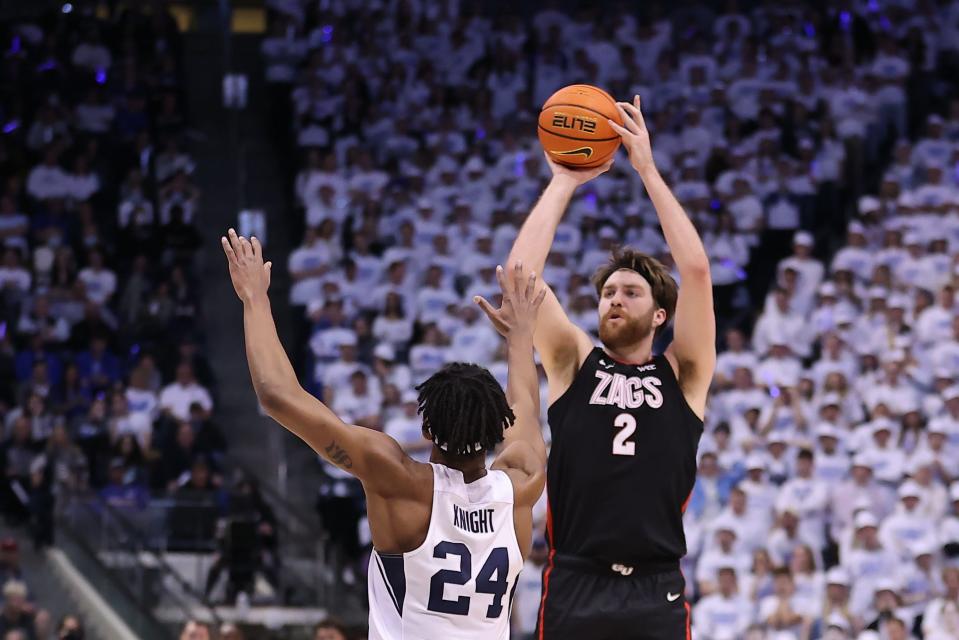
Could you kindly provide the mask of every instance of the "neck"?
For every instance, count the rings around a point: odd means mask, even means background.
[[[463,475],[465,482],[469,483],[483,477],[487,474],[485,454],[480,454],[469,456],[462,456],[446,453],[434,444],[430,458],[430,462],[441,464],[450,468],[460,471]]]
[[[603,346],[605,353],[618,362],[628,364],[646,364],[652,357],[652,349],[653,337],[652,334],[638,343],[613,349],[605,344]]]

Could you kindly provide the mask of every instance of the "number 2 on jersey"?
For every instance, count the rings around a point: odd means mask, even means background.
[[[621,430],[614,437],[613,442],[612,453],[616,455],[631,456],[635,455],[635,442],[627,440],[634,434],[636,427],[636,422],[634,417],[628,413],[622,413],[615,418],[613,426]]]
[[[450,556],[459,556],[459,570],[441,570],[432,576],[430,583],[428,610],[453,615],[469,615],[470,601],[469,596],[461,596],[454,600],[444,599],[444,589],[446,584],[465,585],[469,582],[471,575],[472,556],[469,550],[464,544],[446,541],[441,541],[434,549],[433,558],[444,559]],[[503,611],[502,600],[508,588],[509,555],[506,547],[495,547],[476,577],[475,592],[493,595],[493,600],[486,613],[486,618],[498,618]]]

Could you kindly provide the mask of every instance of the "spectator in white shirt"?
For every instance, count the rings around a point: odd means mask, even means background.
[[[113,105],[105,102],[102,91],[95,89],[90,89],[82,102],[78,104],[74,111],[76,127],[80,130],[94,134],[106,134],[111,128],[116,112]]]
[[[70,60],[74,66],[81,67],[90,72],[106,71],[111,67],[112,57],[108,48],[103,44],[100,36],[95,27],[91,27],[91,31],[74,49]]]
[[[940,290],[937,297],[937,304],[927,308],[917,315],[914,330],[914,334],[918,343],[922,345],[932,345],[933,343],[949,341],[953,335],[953,322],[956,315],[956,308],[954,291],[952,287],[947,285]]]
[[[803,537],[809,540],[814,549],[824,548],[825,523],[829,499],[828,484],[814,477],[814,454],[807,449],[801,449],[796,457],[795,476],[785,482],[780,489],[777,503],[782,505],[780,509],[785,509],[787,505],[795,509],[800,518],[799,529]]]
[[[363,369],[358,369],[349,376],[349,383],[347,387],[338,390],[333,401],[332,408],[336,413],[349,416],[354,424],[371,428],[380,428],[383,397],[376,377],[371,379]]]
[[[875,584],[881,577],[897,575],[900,568],[900,560],[895,552],[884,548],[878,537],[878,521],[874,515],[867,511],[861,511],[855,517],[855,531],[852,548],[841,559],[842,565],[848,570],[853,582],[851,597],[851,611],[860,616],[865,616],[872,604]]]
[[[829,485],[836,486],[847,477],[850,470],[850,461],[844,446],[841,446],[841,433],[834,425],[827,423],[821,423],[816,430],[817,443],[818,447],[815,453],[815,472],[814,477],[820,481]]]
[[[444,343],[446,338],[435,324],[429,324],[424,328],[423,341],[410,349],[409,358],[410,368],[413,375],[413,380],[417,383],[422,381],[446,363],[448,358],[448,349]]]
[[[97,304],[102,305],[108,302],[115,292],[117,281],[116,274],[111,270],[105,267],[103,255],[98,249],[91,249],[88,253],[88,265],[78,273],[78,280],[83,282],[87,299]]]
[[[714,524],[714,546],[703,553],[698,562],[695,577],[699,593],[706,596],[714,592],[718,586],[718,571],[724,567],[734,567],[738,573],[744,574],[748,572],[750,564],[750,557],[738,544],[735,524],[728,520],[718,519]]]
[[[949,499],[948,492],[944,483],[935,477],[934,466],[936,462],[934,457],[927,451],[920,451],[913,454],[906,463],[905,470],[916,484],[921,493],[920,500],[920,512],[926,517],[936,522],[941,521],[949,509]]]
[[[927,119],[927,135],[914,146],[912,156],[913,165],[924,167],[938,166],[945,168],[952,156],[954,143],[945,138],[943,120],[938,114],[930,114]]]
[[[373,323],[372,330],[374,336],[377,340],[398,350],[404,349],[412,337],[413,331],[413,322],[405,313],[403,300],[399,293],[390,291],[386,296],[383,313],[377,316]]]
[[[159,398],[159,406],[162,412],[168,413],[178,420],[186,421],[190,420],[190,405],[197,402],[206,413],[205,418],[209,417],[213,408],[213,402],[208,390],[197,382],[195,378],[192,365],[187,362],[182,362],[177,366],[175,381],[164,387],[161,391]]]
[[[861,223],[854,221],[848,225],[846,244],[834,255],[830,270],[835,271],[842,269],[847,269],[854,273],[861,281],[867,280],[872,272],[874,257],[868,246],[864,228]]]
[[[950,486],[949,493],[951,504],[951,512],[938,524],[937,537],[940,543],[950,557],[954,557],[959,556],[959,481],[955,481]]]
[[[936,561],[940,547],[936,540],[934,534],[930,533],[920,540],[910,546],[912,563],[907,565],[902,574],[902,589],[901,593],[904,605],[914,618],[922,614],[927,605],[939,594],[944,591],[940,569]]]
[[[911,560],[912,554],[912,545],[919,541],[934,528],[934,524],[931,520],[924,516],[919,508],[922,492],[918,484],[908,479],[899,486],[898,493],[900,501],[894,512],[883,520],[879,529],[879,538],[884,548],[897,553],[903,562]]]
[[[821,561],[819,553],[807,545],[801,545],[795,548],[790,560],[789,567],[792,572],[796,593],[796,599],[803,603],[802,608],[808,611],[815,617],[819,614],[824,597],[825,589],[825,576],[819,568]]]
[[[734,371],[739,367],[744,367],[750,370],[754,370],[758,364],[758,359],[755,353],[747,348],[747,341],[741,330],[737,328],[731,328],[725,334],[726,349],[717,356],[716,371],[714,377],[714,384],[720,388],[724,388],[732,384]]]
[[[799,507],[787,501],[779,501],[775,508],[778,514],[777,524],[769,536],[767,547],[771,558],[776,566],[787,566],[791,564],[792,556],[799,547],[806,546],[813,547],[817,542],[806,535],[800,530],[800,520]]]
[[[32,279],[29,271],[21,265],[20,254],[19,250],[10,246],[4,252],[2,265],[0,265],[0,290],[8,289],[14,291],[24,294],[30,290]]]
[[[926,608],[923,615],[922,628],[924,640],[950,640],[959,637],[959,567],[947,566],[942,570],[942,579],[945,586],[945,593],[940,597],[933,600]]]
[[[384,433],[397,441],[406,453],[419,462],[428,462],[432,445],[431,440],[424,435],[422,420],[418,413],[418,395],[415,391],[407,390],[402,393],[402,414],[387,421],[384,426]]]
[[[759,383],[769,388],[772,396],[777,393],[776,388],[797,386],[802,370],[801,362],[794,354],[788,340],[783,334],[776,332],[771,335],[768,354],[760,363],[756,372]]]
[[[825,578],[825,601],[822,611],[822,619],[827,626],[837,626],[844,625],[846,630],[851,631],[860,629],[863,625],[861,618],[853,613],[850,608],[850,591],[851,581],[848,571],[841,566],[835,566],[828,571]]]
[[[834,540],[840,540],[843,534],[853,523],[853,517],[858,503],[864,502],[872,506],[882,518],[891,511],[894,503],[894,494],[889,488],[879,485],[873,477],[871,457],[864,453],[859,453],[853,458],[850,478],[833,489],[830,503],[832,516],[831,535]]]
[[[352,374],[359,370],[366,371],[367,366],[358,360],[358,340],[355,332],[351,330],[345,330],[337,336],[337,345],[338,359],[325,363],[322,367],[322,377],[320,378],[323,388],[324,401],[331,406],[335,401],[336,395],[349,387]]]
[[[746,493],[750,517],[755,519],[756,524],[762,523],[762,528],[767,530],[772,522],[777,491],[777,487],[770,482],[767,476],[767,465],[764,454],[754,451],[747,458],[745,464],[747,475],[738,485]]]
[[[741,637],[753,619],[753,604],[738,591],[736,569],[730,565],[718,568],[718,589],[713,593],[701,599],[694,608],[694,629],[695,637],[702,640],[734,640]]]
[[[478,309],[472,305],[464,305],[460,313],[463,324],[452,336],[451,349],[458,359],[483,365],[491,363],[495,352],[500,341],[499,337],[487,322],[481,321]]]
[[[773,304],[767,306],[757,322],[753,334],[752,343],[755,350],[761,354],[767,354],[774,341],[778,341],[791,347],[794,352],[800,355],[808,355],[809,349],[809,333],[808,320],[790,308],[790,297],[787,291],[778,287],[773,294]]]
[[[774,594],[766,597],[759,603],[758,617],[768,628],[787,637],[789,633],[794,637],[808,637],[815,615],[802,600],[796,597],[792,574],[788,567],[777,567],[773,572]]]
[[[42,200],[66,197],[70,184],[70,176],[58,164],[58,153],[55,147],[51,146],[45,152],[43,162],[32,169],[27,177],[26,190],[29,195],[38,200]]]
[[[75,202],[84,202],[90,199],[100,188],[100,181],[98,176],[90,170],[89,164],[87,158],[81,155],[75,158],[73,172],[69,174],[69,178],[66,190],[66,195]]]
[[[824,268],[820,261],[812,257],[812,250],[814,246],[813,236],[809,232],[799,231],[793,237],[793,255],[780,261],[777,271],[780,275],[785,268],[792,267],[800,274],[800,285],[807,296],[811,297],[823,280]]]
[[[320,241],[317,227],[307,227],[302,245],[291,252],[288,261],[288,268],[293,284],[290,290],[290,304],[304,305],[318,297],[320,293],[321,277],[334,267],[333,256]]]

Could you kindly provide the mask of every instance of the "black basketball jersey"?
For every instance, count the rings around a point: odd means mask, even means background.
[[[555,552],[634,566],[676,563],[687,552],[681,517],[695,481],[697,448],[704,424],[686,402],[667,357],[657,355],[644,365],[618,363],[596,347],[584,362],[567,391],[549,407],[548,417],[552,438],[547,474],[550,542]]]

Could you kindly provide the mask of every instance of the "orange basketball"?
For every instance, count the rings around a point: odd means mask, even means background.
[[[554,161],[572,167],[589,168],[601,165],[611,158],[621,144],[621,137],[610,127],[607,118],[621,125],[623,121],[615,106],[615,100],[603,90],[591,85],[576,84],[562,88],[551,96],[544,105],[538,118],[538,134],[541,144]]]

